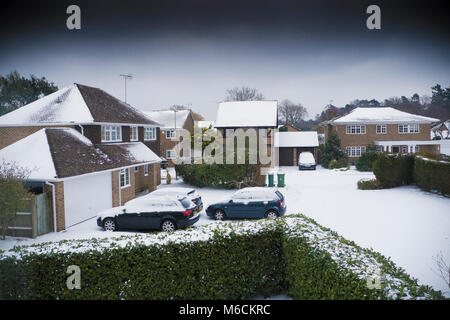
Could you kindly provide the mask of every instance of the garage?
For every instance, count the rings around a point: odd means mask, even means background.
[[[91,218],[95,217],[99,211],[112,207],[112,183],[111,172],[104,173],[98,173],[81,176],[71,179],[64,180],[64,197],[65,219],[65,224],[66,228],[74,225]]]
[[[282,132],[277,132],[275,136],[275,141],[274,146],[278,149],[279,161],[279,166],[297,166],[298,157],[301,152],[311,152],[314,156],[317,163],[317,149],[319,145],[317,132],[309,131],[300,132],[300,131],[286,131]]]

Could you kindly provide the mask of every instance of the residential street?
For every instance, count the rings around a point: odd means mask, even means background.
[[[319,223],[336,231],[346,238],[354,241],[362,247],[370,247],[388,257],[424,284],[432,285],[436,289],[447,291],[445,295],[450,296],[443,280],[439,276],[434,258],[441,252],[448,261],[450,254],[450,199],[434,194],[424,192],[414,186],[409,186],[380,190],[357,190],[356,183],[360,178],[373,178],[373,173],[358,172],[353,167],[350,171],[325,170],[320,167],[315,171],[300,171],[295,167],[281,167],[286,174],[286,187],[279,190],[285,195],[289,214],[302,213],[314,219]],[[18,245],[58,240],[117,236],[131,232],[105,232],[96,225],[95,218],[56,234],[52,233],[33,239],[14,239],[10,237],[0,243],[0,249],[6,250]],[[227,190],[208,188],[197,189],[206,206],[232,194],[235,190]],[[209,219],[203,211],[202,216],[196,225],[215,223],[223,223]],[[173,179],[172,185],[163,184],[158,187],[186,186],[182,181]]]

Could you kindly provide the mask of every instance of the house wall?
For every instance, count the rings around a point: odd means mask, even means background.
[[[160,183],[161,185],[160,174],[160,164],[154,164],[149,166],[148,174],[149,175],[145,176],[144,171],[144,166],[138,166],[140,172],[134,173],[135,179],[135,193],[143,192],[141,191],[148,189],[150,193],[155,190]],[[134,170],[131,171],[134,172]]]
[[[366,125],[366,134],[346,134],[346,125],[336,125],[338,126],[327,125],[325,132],[327,141],[332,132],[337,132],[338,135],[341,142],[341,148],[345,151],[347,146],[366,146],[373,145],[375,141],[385,141],[408,140],[413,140],[430,141],[430,136],[431,124],[419,124],[419,133],[398,133],[398,124],[390,124],[386,125],[387,130],[387,134],[376,134],[376,125]],[[352,161],[358,159],[350,157]]]
[[[138,137],[139,141],[143,143],[148,147],[156,154],[160,156],[166,156],[161,154],[160,142],[162,138],[161,135],[161,130],[158,126],[156,129],[156,140],[144,140],[144,127],[139,127],[138,130]]]
[[[44,128],[51,127],[51,126],[18,126],[16,127],[0,127],[0,149],[2,149],[9,145],[18,141]],[[75,126],[53,126],[54,127],[67,127],[72,128]]]
[[[167,139],[166,136],[166,131],[172,129],[168,128],[170,129],[161,129],[160,138],[160,156],[161,156],[167,159],[169,166],[172,167],[175,165],[173,161],[172,160],[167,158],[166,154],[167,150],[173,150],[175,147],[179,142],[171,139]],[[184,123],[182,128],[188,131],[192,134],[194,131],[194,119],[191,112],[189,116],[186,119]]]
[[[55,187],[55,194],[56,216],[56,222],[57,230],[58,232],[64,230],[65,230],[65,217],[64,196],[64,182],[56,182],[54,183]]]
[[[124,188],[120,188],[119,183],[119,174],[120,170],[114,171],[111,172],[112,178],[112,206],[115,207],[123,205],[128,201],[134,198],[136,193],[135,190],[135,176],[133,173],[133,167],[130,170],[130,186]],[[119,193],[120,191],[121,198],[119,198]],[[121,204],[120,202],[121,199]]]
[[[245,133],[248,129],[266,129],[267,131],[266,146],[267,144],[267,156],[271,157],[272,153],[272,140],[275,127],[268,127],[248,128],[238,128],[232,127],[234,128],[229,127],[231,128],[218,128],[218,131],[222,134],[223,140],[223,150],[226,151],[226,147],[227,141],[230,138],[227,138],[226,134],[226,130],[229,129],[237,130],[238,129],[243,129]],[[256,137],[259,139],[259,136]],[[258,141],[258,145],[259,147],[259,143]]]

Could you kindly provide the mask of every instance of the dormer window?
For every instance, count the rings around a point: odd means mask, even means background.
[[[102,142],[118,142],[122,141],[122,133],[121,126],[107,125],[102,125],[101,128],[101,138]]]

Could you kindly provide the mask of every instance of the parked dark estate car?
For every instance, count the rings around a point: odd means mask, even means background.
[[[172,231],[179,228],[184,228],[194,224],[198,221],[200,216],[195,204],[186,197],[156,196],[150,197],[146,196],[129,201],[123,206],[108,209],[99,213],[97,219],[97,225],[102,227],[108,231],[114,231],[120,229],[126,229],[143,230],[158,229],[164,231]]]
[[[150,197],[155,195],[162,196],[170,196],[185,197],[192,201],[196,206],[195,209],[199,212],[203,210],[203,204],[201,196],[198,194],[196,190],[192,188],[182,187],[168,187],[164,188],[158,189],[152,192],[145,196],[143,197]]]
[[[245,188],[238,191],[228,198],[221,202],[209,205],[206,211],[207,215],[217,220],[222,220],[226,218],[262,218],[266,217],[273,218],[281,216],[285,214],[287,208],[284,197],[280,191],[266,188],[255,187],[251,188]]]

